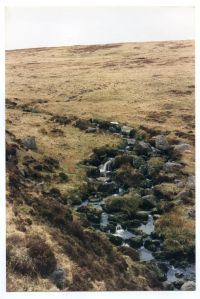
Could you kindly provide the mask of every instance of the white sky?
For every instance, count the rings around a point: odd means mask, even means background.
[[[6,7],[6,49],[28,48],[35,47],[53,46],[83,44],[95,44],[121,42],[134,42],[164,40],[173,40],[194,39],[194,8],[190,7],[152,7],[96,7],[49,7],[12,7]]]

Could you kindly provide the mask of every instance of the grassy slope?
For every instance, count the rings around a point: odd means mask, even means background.
[[[82,118],[97,117],[110,120],[125,122],[141,130],[155,129],[167,133],[169,139],[175,139],[194,145],[194,43],[190,41],[176,41],[170,42],[135,43],[98,46],[82,46],[19,50],[6,52],[6,99],[14,100],[19,105],[28,104],[40,113],[30,113],[24,112],[20,109],[7,109],[7,129],[19,138],[28,134],[36,136],[39,150],[36,156],[38,160],[45,154],[53,157],[59,160],[62,168],[69,174],[70,180],[68,184],[59,186],[62,192],[66,192],[82,184],[83,171],[77,166],[78,162],[87,157],[91,153],[92,148],[107,144],[117,144],[119,139],[106,135],[85,134],[70,125],[61,128],[65,136],[57,137],[50,132],[56,125],[50,121],[48,113],[52,113],[60,115],[75,115]],[[57,258],[69,268],[77,267],[62,251],[52,238],[49,226],[35,221],[31,229],[36,232],[40,231],[53,245]],[[183,158],[186,164],[186,171],[192,174],[194,173],[194,151],[186,152]],[[15,226],[12,205],[8,204],[7,214],[8,224],[7,229],[9,234],[15,230]],[[29,287],[35,289],[54,289],[54,286],[40,279]],[[20,280],[13,286],[13,281],[17,281],[15,275],[10,285],[10,289],[24,289],[24,278]],[[69,277],[73,271],[69,269]],[[102,285],[98,289],[106,288]]]

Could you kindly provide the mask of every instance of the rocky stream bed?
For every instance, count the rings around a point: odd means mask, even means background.
[[[114,148],[105,148],[95,149],[93,155],[87,160],[83,162],[87,175],[88,186],[87,195],[82,202],[75,202],[74,208],[84,217],[88,220],[91,226],[97,231],[105,233],[113,244],[120,247],[125,254],[129,251],[129,255],[134,255],[136,259],[145,264],[156,272],[157,277],[163,282],[164,289],[169,290],[193,290],[195,287],[195,276],[194,251],[184,254],[177,248],[181,245],[175,240],[166,240],[156,231],[156,221],[165,213],[169,211],[175,206],[185,203],[194,191],[194,177],[188,176],[182,173],[183,166],[178,158],[182,152],[190,147],[188,144],[171,145],[163,135],[154,136],[150,141],[143,140],[133,128],[114,122],[108,122],[97,120],[92,120],[86,125],[82,126],[79,120],[76,125],[81,129],[85,129],[86,133],[93,133],[99,130],[119,136],[122,140],[121,146]],[[168,243],[172,243],[177,250],[170,252]]]

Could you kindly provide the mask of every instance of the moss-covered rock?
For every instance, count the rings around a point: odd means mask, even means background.
[[[132,215],[136,213],[141,202],[141,196],[136,192],[132,191],[122,196],[112,196],[107,199],[105,207],[108,212],[124,212],[128,214],[128,215]]]
[[[153,176],[154,175],[158,173],[163,166],[164,162],[165,164],[165,159],[162,157],[152,157],[148,160],[147,165],[148,163],[148,171],[149,175]]]
[[[179,190],[176,184],[172,183],[164,183],[157,185],[154,187],[154,191],[155,195],[161,198],[165,198],[169,200],[173,200],[176,195],[178,194]]]
[[[144,180],[144,177],[142,173],[137,169],[133,168],[129,166],[124,166],[126,167],[121,167],[116,173],[116,174],[115,178],[117,182],[121,185],[125,186],[126,187],[140,187],[142,184]]]

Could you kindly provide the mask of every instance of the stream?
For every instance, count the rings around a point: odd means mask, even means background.
[[[142,220],[136,230],[138,232],[143,235],[142,244],[138,247],[134,248],[138,253],[140,262],[145,263],[152,262],[159,265],[163,271],[165,278],[162,280],[164,285],[171,285],[173,290],[178,290],[176,284],[180,279],[185,282],[189,280],[195,281],[195,265],[187,263],[185,267],[175,265],[173,260],[167,260],[161,259],[155,254],[160,251],[163,240],[158,238],[155,233],[154,216],[152,209],[150,209],[144,213],[147,213],[148,220]],[[123,241],[120,246],[130,247],[130,239],[138,236],[138,233],[134,233],[134,230],[124,226],[120,222],[116,224],[114,231],[110,229],[110,218],[113,214],[106,212],[104,208],[105,202],[108,197],[108,195],[105,191],[105,195],[100,197],[94,193],[91,198],[84,201],[79,205],[75,206],[75,209],[78,210],[83,207],[91,206],[99,210],[101,214],[98,226],[96,222],[90,221],[90,223],[97,231],[101,231],[105,233],[112,234],[113,236],[120,237]],[[112,166],[114,158],[108,156],[98,167],[99,171],[99,175],[94,178],[89,178],[90,181],[97,181],[104,182],[104,184],[116,183],[113,178],[113,170]],[[135,139],[127,134],[115,133],[122,137],[124,142],[124,147],[120,149],[121,154],[126,153],[130,153],[136,141]],[[119,186],[118,190],[109,193],[110,196],[117,196],[125,194],[127,192],[127,188],[123,188]],[[144,245],[152,241],[156,244],[151,250]],[[148,188],[153,188],[153,184],[147,175],[145,180],[148,181]],[[104,195],[104,190],[100,192]],[[151,150],[155,150],[153,146]]]

